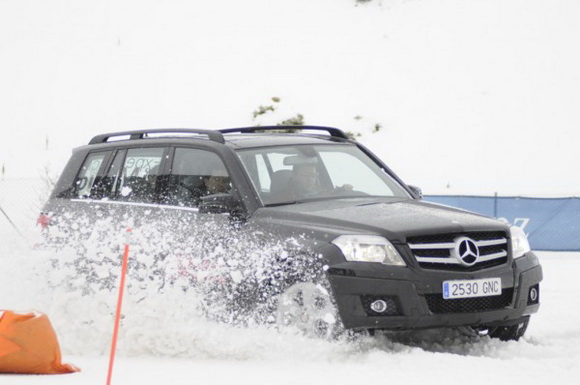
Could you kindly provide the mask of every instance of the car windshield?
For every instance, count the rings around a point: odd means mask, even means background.
[[[304,145],[268,147],[253,149],[239,150],[238,154],[248,173],[264,205],[274,205],[315,200],[363,197],[386,197],[409,198],[410,196],[404,188],[361,150],[353,145]]]

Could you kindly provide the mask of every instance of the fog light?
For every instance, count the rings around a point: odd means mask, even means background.
[[[376,300],[370,304],[370,307],[374,312],[381,313],[385,312],[387,309],[387,303],[383,300]]]
[[[528,292],[528,296],[527,305],[534,305],[539,304],[540,296],[539,284],[537,284],[530,287]]]
[[[530,298],[532,302],[533,302],[537,301],[538,295],[537,289],[536,288],[532,288],[530,291]]]

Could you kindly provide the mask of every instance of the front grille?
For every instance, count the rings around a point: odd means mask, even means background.
[[[502,309],[511,306],[513,294],[513,288],[508,289],[504,289],[501,295],[495,296],[472,298],[450,299],[444,299],[441,294],[432,294],[424,295],[430,311],[434,314],[465,313],[474,313]]]
[[[426,269],[430,269],[454,271],[475,271],[505,264],[508,260],[508,242],[505,232],[473,232],[431,235],[411,237],[406,240],[420,267]],[[479,255],[475,263],[471,264],[464,263],[458,254],[458,243],[465,238],[471,240],[477,247]]]

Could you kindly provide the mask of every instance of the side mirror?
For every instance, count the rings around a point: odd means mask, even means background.
[[[415,198],[420,199],[424,198],[423,197],[423,194],[421,188],[413,185],[407,185],[407,186],[411,191],[415,197]]]
[[[205,214],[229,214],[236,217],[240,215],[241,209],[241,204],[233,195],[225,193],[219,193],[201,197],[199,208],[199,212]]]

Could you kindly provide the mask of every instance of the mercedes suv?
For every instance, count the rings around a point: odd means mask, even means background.
[[[96,266],[115,265],[114,248],[91,253],[86,244],[92,240],[96,248],[127,227],[151,242],[138,259],[151,252],[151,264],[140,280],[156,279],[160,286],[179,285],[192,290],[200,290],[210,298],[205,304],[206,311],[219,306],[221,314],[235,314],[236,319],[251,318],[313,334],[333,334],[340,330],[406,330],[456,327],[506,340],[516,340],[524,334],[531,314],[539,310],[539,286],[543,271],[522,230],[497,220],[457,209],[423,201],[419,189],[405,184],[373,153],[337,128],[310,126],[288,127],[275,126],[211,130],[187,129],[158,129],[99,134],[86,145],[75,149],[43,211],[41,220],[47,242],[63,247],[72,243],[86,243],[74,264],[87,285],[110,288],[117,273],[100,275]],[[132,268],[138,271],[139,261]]]

